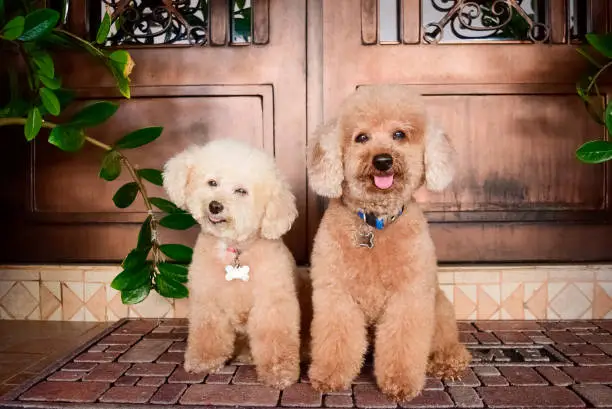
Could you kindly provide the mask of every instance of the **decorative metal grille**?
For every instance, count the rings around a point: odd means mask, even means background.
[[[460,40],[509,40],[530,41],[538,43],[546,42],[550,35],[550,28],[545,24],[535,20],[535,13],[527,13],[523,7],[523,0],[478,0],[474,1],[462,0],[429,0],[435,11],[445,13],[439,21],[429,23],[424,26],[423,40],[428,43],[440,43],[443,39],[445,28],[450,29],[450,34]],[[532,4],[538,4],[534,0]]]
[[[112,27],[106,45],[139,45],[172,44],[205,45],[208,41],[208,0],[102,0],[103,14],[106,8],[111,15]]]

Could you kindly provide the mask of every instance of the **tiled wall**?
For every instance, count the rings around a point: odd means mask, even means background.
[[[455,306],[457,319],[569,319],[612,318],[612,265],[606,265],[532,266],[441,267],[439,273],[441,287]],[[123,317],[186,317],[187,299],[176,300],[166,299],[152,292],[148,298],[140,304],[129,306],[122,304],[120,294],[109,286],[116,273],[121,272],[118,266],[0,266],[0,319],[113,321]]]

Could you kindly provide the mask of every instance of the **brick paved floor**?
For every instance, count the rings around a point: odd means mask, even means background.
[[[58,362],[35,379],[27,380],[17,389],[0,398],[0,407],[63,407],[111,408],[142,406],[260,407],[311,408],[324,407],[347,408],[484,408],[551,407],[557,408],[612,407],[612,321],[569,321],[565,322],[503,321],[460,323],[462,341],[470,348],[474,358],[470,367],[457,382],[428,379],[425,391],[414,400],[397,405],[387,400],[374,385],[370,367],[366,366],[351,388],[337,393],[322,395],[311,388],[304,374],[299,382],[282,392],[258,384],[253,366],[230,364],[218,373],[206,376],[186,373],[181,369],[187,329],[185,320],[160,321],[150,320],[121,321]]]

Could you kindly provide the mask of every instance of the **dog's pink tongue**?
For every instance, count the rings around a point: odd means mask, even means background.
[[[387,189],[391,187],[393,183],[393,175],[387,175],[385,176],[374,176],[374,182],[377,187],[381,189]]]

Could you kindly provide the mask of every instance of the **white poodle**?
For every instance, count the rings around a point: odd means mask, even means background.
[[[294,259],[281,237],[289,230],[297,215],[295,199],[288,185],[281,176],[272,157],[262,151],[244,143],[229,139],[213,140],[203,146],[193,146],[171,158],[164,167],[164,186],[170,198],[176,205],[189,211],[202,227],[195,245],[193,259],[189,269],[189,332],[184,368],[192,372],[212,372],[221,368],[234,354],[237,335],[248,337],[252,357],[260,380],[267,385],[282,389],[297,381],[299,375],[300,317]]]

